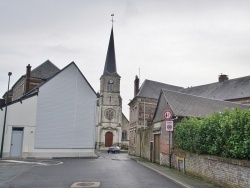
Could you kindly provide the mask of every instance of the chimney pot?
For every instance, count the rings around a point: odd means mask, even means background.
[[[229,80],[228,75],[222,74],[220,75],[219,76],[219,82],[223,82]]]
[[[28,66],[26,68],[26,78],[25,93],[27,93],[28,92],[30,88],[29,89],[30,83],[30,79],[31,71],[31,67],[29,63]]]
[[[135,76],[134,87],[134,96],[135,98],[139,90],[139,79],[137,75]]]

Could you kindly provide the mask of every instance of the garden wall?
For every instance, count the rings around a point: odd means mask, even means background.
[[[206,155],[200,155],[191,153],[181,150],[174,150],[172,156],[172,167],[173,167],[178,169],[177,162],[177,157],[183,157],[185,160],[185,169],[186,173],[190,174],[215,183],[215,184],[223,186],[230,188],[250,188],[250,161],[244,160],[238,160],[225,158]],[[180,166],[180,170],[183,171],[182,165],[184,161],[179,161]]]

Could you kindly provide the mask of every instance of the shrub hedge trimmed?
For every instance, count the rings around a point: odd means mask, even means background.
[[[230,158],[241,159],[250,159],[250,109],[244,110],[240,110],[236,108],[230,111],[227,108],[223,113],[219,112],[215,113],[203,119],[191,118],[185,118],[179,123],[177,125],[175,129],[174,138],[175,146],[182,149],[195,153],[202,154],[207,154]]]

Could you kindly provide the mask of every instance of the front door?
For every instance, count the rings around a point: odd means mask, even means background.
[[[160,134],[154,134],[154,162],[159,163],[160,163]]]
[[[109,147],[112,146],[113,142],[113,133],[111,132],[107,132],[105,135],[105,147]]]
[[[10,152],[10,157],[22,157],[22,153],[23,139],[23,128],[13,128],[12,131],[11,145]]]

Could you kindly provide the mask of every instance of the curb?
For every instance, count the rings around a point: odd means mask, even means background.
[[[131,159],[144,166],[152,170],[165,177],[169,180],[179,185],[184,188],[195,188],[195,187],[188,185],[169,176],[168,176],[165,174],[156,169],[151,167],[147,165],[143,162],[138,161],[137,159],[131,158]]]

